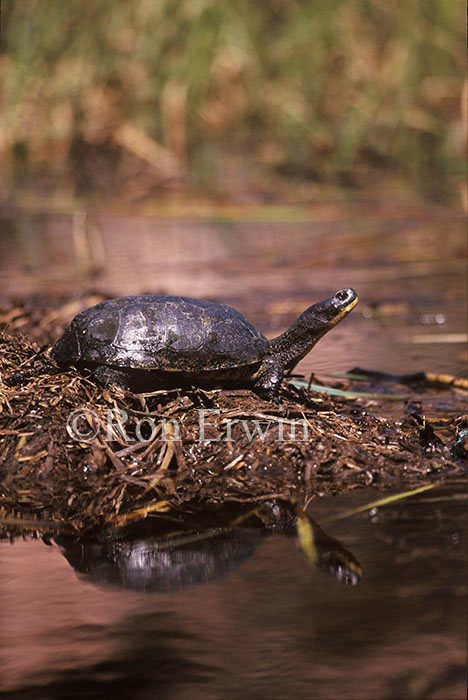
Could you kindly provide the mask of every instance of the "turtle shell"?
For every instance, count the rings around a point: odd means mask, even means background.
[[[241,313],[229,306],[191,298],[166,296],[144,295],[114,299],[102,302],[78,314],[53,349],[53,356],[59,364],[102,365],[124,368],[166,371],[180,371],[193,374],[260,364],[268,348],[268,341]]]

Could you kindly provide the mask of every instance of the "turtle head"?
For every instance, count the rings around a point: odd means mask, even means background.
[[[317,336],[316,341],[332,328],[354,308],[358,301],[358,297],[355,291],[351,288],[344,288],[331,297],[323,301],[317,303],[309,307],[297,320],[294,325],[299,323],[307,327],[308,331],[313,337]]]
[[[290,370],[311,350],[320,338],[324,335],[349,313],[357,303],[358,297],[355,291],[350,288],[344,288],[331,297],[315,304],[306,309],[285,333],[270,341],[270,357],[275,359],[285,370]]]

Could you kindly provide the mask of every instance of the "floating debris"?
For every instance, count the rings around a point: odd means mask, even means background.
[[[82,533],[107,525],[120,525],[146,518],[171,518],[178,514],[232,502],[246,503],[278,498],[301,506],[315,497],[371,484],[383,488],[399,485],[418,486],[465,474],[465,466],[451,450],[457,438],[454,422],[442,422],[436,429],[419,410],[402,408],[402,424],[379,417],[376,399],[329,395],[306,390],[303,386],[283,385],[280,406],[262,400],[250,391],[165,390],[144,397],[114,387],[103,389],[73,370],[61,373],[43,348],[22,337],[3,334],[0,340],[0,525],[47,522],[65,530]],[[337,388],[354,389],[350,380],[339,380]]]

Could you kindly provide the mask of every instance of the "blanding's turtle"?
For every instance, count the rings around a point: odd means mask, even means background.
[[[196,386],[208,388],[222,387],[251,388],[262,398],[277,401],[284,373],[292,369],[310,351],[317,341],[351,311],[357,302],[357,295],[353,289],[345,288],[329,298],[313,305],[303,312],[286,332],[269,341],[238,311],[226,305],[184,297],[147,295],[118,298],[102,302],[78,314],[52,349],[52,355],[59,365],[89,369],[100,384],[114,384],[135,392],[149,392],[163,388]]]

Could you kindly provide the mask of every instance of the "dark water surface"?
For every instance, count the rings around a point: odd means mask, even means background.
[[[336,537],[359,559],[364,574],[356,586],[346,586],[308,564],[293,540],[276,534],[256,542],[250,557],[224,579],[170,593],[145,593],[99,585],[77,576],[58,548],[33,540],[0,545],[1,568],[0,654],[2,685],[14,697],[41,698],[242,698],[463,698],[465,693],[466,561],[466,500],[461,498],[462,490],[455,487],[435,490],[365,515],[357,515],[326,525],[326,521],[346,509],[375,499],[376,491],[362,491],[337,499],[319,499],[310,510],[331,536]]]
[[[271,337],[285,329],[307,306],[349,285],[357,290],[361,302],[348,319],[323,339],[298,368],[306,373],[349,369],[357,364],[396,373],[420,370],[466,374],[466,219],[462,212],[436,207],[380,202],[342,201],[338,200],[293,207],[224,207],[193,204],[186,219],[180,215],[181,205],[158,205],[153,213],[129,216],[103,212],[46,213],[5,210],[0,219],[0,302],[31,295],[82,294],[86,289],[115,296],[145,293],[175,294],[216,300],[235,306]]]
[[[337,539],[359,560],[364,574],[356,586],[345,586],[323,571],[311,567],[291,536],[255,536],[224,578],[172,592],[142,592],[103,585],[76,574],[57,545],[30,540],[0,543],[0,697],[49,698],[299,698],[430,698],[466,698],[466,505],[464,484],[451,484],[370,512],[332,521],[333,517],[388,494],[358,490],[337,499],[315,499],[308,510],[329,535]],[[398,374],[419,370],[466,375],[466,269],[464,259],[464,218],[457,212],[436,208],[332,202],[318,206],[271,210],[199,213],[196,217],[91,215],[83,226],[83,215],[6,213],[1,223],[0,293],[3,300],[15,295],[71,293],[86,289],[118,295],[148,292],[207,297],[237,306],[270,337],[279,333],[308,305],[347,285],[357,289],[361,301],[350,317],[323,339],[298,368],[305,374],[346,370],[356,365]],[[394,407],[395,418],[402,416],[403,406]]]

